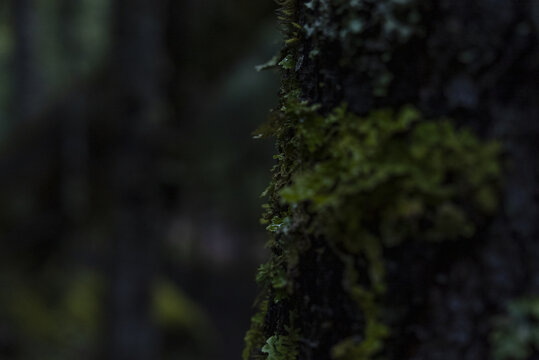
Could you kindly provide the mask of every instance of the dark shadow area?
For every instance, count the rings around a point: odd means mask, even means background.
[[[256,292],[253,273],[263,257],[264,229],[259,223],[262,201],[259,196],[269,181],[272,147],[268,140],[254,140],[251,134],[277,102],[278,77],[269,72],[257,73],[253,67],[268,60],[278,50],[280,41],[272,1],[228,0],[11,0],[0,3],[0,359],[130,359],[208,359],[239,359]]]

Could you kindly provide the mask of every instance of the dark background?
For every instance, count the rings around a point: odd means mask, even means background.
[[[278,76],[269,72],[257,73],[253,67],[268,60],[279,49],[280,37],[274,18],[274,4],[268,0],[8,0],[0,2],[0,359],[239,359],[256,291],[253,277],[257,266],[264,257],[264,227],[258,223],[263,200],[258,197],[269,181],[272,146],[267,140],[253,140],[251,135],[277,101]]]

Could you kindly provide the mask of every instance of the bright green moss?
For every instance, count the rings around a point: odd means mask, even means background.
[[[492,349],[492,355],[494,360],[522,360],[529,359],[531,355],[539,349],[539,296],[516,299],[508,304],[506,313],[495,318],[493,324],[493,328],[490,338]]]
[[[406,239],[436,241],[471,237],[475,230],[474,220],[477,216],[486,215],[495,209],[497,185],[501,169],[498,160],[500,149],[497,143],[480,141],[468,131],[455,129],[449,120],[426,121],[410,106],[399,111],[383,110],[375,111],[365,117],[359,117],[346,111],[346,106],[341,106],[325,118],[315,114],[308,117],[299,116],[296,133],[290,142],[301,145],[290,155],[302,154],[301,167],[294,172],[291,183],[278,191],[282,202],[294,206],[305,204],[310,211],[325,221],[314,221],[309,231],[341,239],[347,250],[354,252],[361,251],[366,238],[377,238],[386,246],[396,245]]]

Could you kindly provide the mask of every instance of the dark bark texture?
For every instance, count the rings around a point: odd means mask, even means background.
[[[349,359],[444,360],[513,359],[497,353],[492,335],[496,316],[506,313],[507,305],[515,299],[538,296],[539,289],[539,3],[532,0],[515,1],[507,0],[373,1],[365,0],[351,1],[281,1],[287,42],[280,58],[283,78],[282,104],[292,87],[300,88],[300,100],[321,105],[317,113],[328,114],[345,101],[350,112],[362,116],[381,108],[397,109],[410,103],[428,118],[448,117],[456,127],[467,127],[483,139],[497,139],[502,143],[504,170],[498,209],[488,220],[478,223],[474,236],[464,240],[437,242],[406,242],[382,249],[387,289],[379,299],[383,321],[390,331],[381,348],[368,354],[357,351],[356,356],[334,350],[344,338],[354,338],[358,345],[366,338],[365,312],[356,305],[342,285],[345,266],[339,253],[328,248],[327,241],[306,233],[295,239],[309,237],[309,250],[301,250],[297,266],[288,265],[288,281],[293,283],[285,300],[276,301],[276,286],[267,291],[269,303],[260,331],[264,340],[287,333],[292,308],[299,333],[297,358],[302,360]],[[280,348],[267,341],[264,348],[247,351],[250,358],[278,356]],[[515,355],[514,359],[534,359],[539,355],[534,345],[525,344],[525,355]],[[274,245],[272,259],[282,258],[283,246]],[[282,209],[282,200],[270,196],[270,207]],[[358,264],[359,282],[365,282],[365,266]],[[289,183],[295,180],[278,175],[275,179]],[[292,223],[305,222],[292,212]],[[292,65],[286,64],[286,55],[294,59]],[[274,359],[295,358],[280,355]]]

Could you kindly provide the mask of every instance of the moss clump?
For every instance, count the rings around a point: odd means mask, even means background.
[[[298,230],[333,240],[335,246],[349,254],[362,254],[369,260],[372,285],[382,291],[383,268],[378,265],[383,247],[397,245],[404,241],[439,241],[469,238],[474,235],[476,224],[496,209],[498,183],[501,169],[499,163],[500,148],[497,142],[482,142],[469,131],[455,128],[449,120],[426,121],[413,107],[405,107],[398,111],[377,109],[364,118],[348,112],[344,104],[326,116],[318,115],[316,106],[300,101],[298,93],[290,92],[274,126],[280,151],[276,158],[280,161],[274,168],[274,181],[266,192],[270,197],[270,205],[264,219],[271,224],[267,227],[279,236],[277,241],[270,242],[270,247],[278,247],[288,253],[297,253],[294,244],[287,240]]]
[[[292,70],[296,69],[296,46],[302,37],[303,33],[302,28],[297,22],[298,6],[299,6],[297,0],[274,0],[279,6],[277,13],[277,17],[281,28],[281,32],[285,37],[284,45],[279,54],[274,56],[264,64],[255,67],[257,71],[275,68],[280,68],[284,70]]]
[[[493,329],[490,337],[492,349],[492,355],[494,360],[522,360],[529,359],[532,354],[537,354],[539,347],[539,297],[526,297],[514,300],[508,304],[506,313],[495,318],[493,322]]]
[[[364,315],[363,333],[350,334],[334,345],[332,354],[335,359],[372,359],[382,348],[390,329],[381,321],[383,310],[383,296],[386,291],[384,249],[409,241],[435,242],[470,239],[480,224],[496,209],[500,172],[500,146],[495,142],[481,141],[468,130],[455,128],[452,122],[446,119],[426,120],[411,105],[397,110],[383,109],[361,116],[349,112],[343,103],[326,116],[319,114],[319,107],[301,100],[299,90],[282,94],[282,107],[274,112],[263,135],[273,134],[277,139],[277,163],[273,169],[273,181],[264,194],[269,198],[264,219],[273,235],[268,245],[273,254],[268,263],[261,266],[257,277],[266,298],[271,304],[288,298],[290,311],[298,310],[293,297],[300,258],[310,246],[310,238],[324,239],[325,246],[340,258],[344,266],[342,289]],[[267,334],[274,345],[282,334]],[[248,342],[248,349],[261,346],[257,345]]]
[[[307,211],[324,220],[311,222],[309,232],[337,238],[349,252],[374,252],[365,248],[369,238],[377,238],[383,246],[394,246],[406,239],[436,241],[471,237],[474,233],[476,220],[495,210],[500,169],[499,162],[500,146],[495,142],[482,142],[467,130],[456,130],[449,120],[425,121],[413,107],[406,107],[398,111],[379,109],[362,118],[346,111],[346,106],[341,106],[325,117],[319,115],[299,116],[291,144],[300,144],[293,152],[281,154],[281,158],[301,158],[288,185],[278,191],[281,202],[295,209],[302,203]]]
[[[295,326],[297,316],[295,312],[291,311],[288,315],[288,325],[284,325],[282,333],[270,335],[268,338],[264,330],[264,324],[268,311],[269,302],[266,298],[259,306],[259,310],[255,316],[251,319],[251,327],[248,331],[245,337],[246,345],[242,355],[243,360],[253,359],[254,360],[264,359],[269,360],[296,360],[299,353],[299,348],[300,332]]]
[[[267,360],[296,360],[299,354],[298,349],[298,343],[300,338],[299,331],[291,326],[285,326],[286,335],[274,335],[267,339],[267,340],[261,351],[267,355]]]
[[[261,359],[265,359],[264,355],[260,353],[263,346],[266,338],[263,330],[264,322],[267,313],[268,305],[268,301],[266,300],[259,305],[259,309],[257,313],[252,317],[251,322],[251,328],[247,332],[245,338],[246,347],[243,349],[242,359],[245,360],[251,359],[256,360]]]

